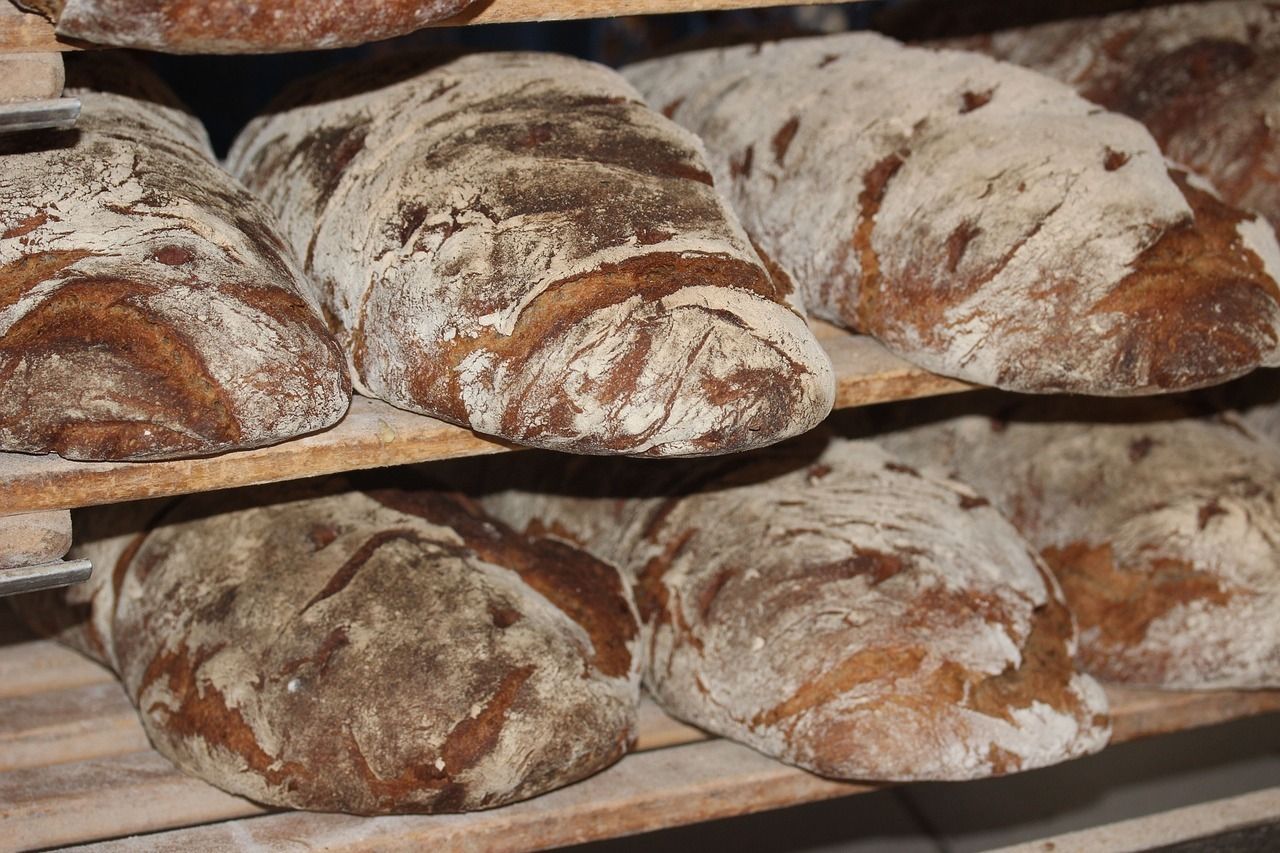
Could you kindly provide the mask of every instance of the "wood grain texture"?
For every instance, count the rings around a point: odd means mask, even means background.
[[[693,11],[707,11],[766,7],[791,4],[793,0],[492,0],[479,3],[460,15],[442,22],[435,26],[451,26],[474,24],[565,20],[647,14],[664,14]],[[836,3],[843,0],[806,0],[806,5],[819,5]]]
[[[349,470],[371,468],[499,452],[514,448],[495,439],[428,417],[399,410],[384,403],[356,395],[346,417],[330,430],[272,446],[206,458],[141,463],[89,463],[68,461],[53,455],[0,454],[0,514],[94,505],[287,480]],[[844,333],[824,324],[815,324],[815,331],[836,368],[838,408],[966,390],[972,386],[921,370],[894,356],[870,338]]]
[[[641,701],[637,754],[583,783],[510,807],[463,815],[367,819],[346,816],[286,813],[258,819],[262,808],[186,777],[146,747],[136,714],[106,670],[47,640],[34,640],[0,647],[0,684],[7,688],[27,674],[18,699],[5,702],[6,716],[0,725],[0,815],[0,846],[30,847],[71,843],[174,828],[139,847],[139,839],[103,845],[101,849],[206,850],[261,848],[288,837],[322,849],[420,849],[526,849],[572,843],[751,812],[870,789],[823,780],[724,741],[701,742],[708,736],[665,715],[651,700]],[[1116,742],[1280,710],[1280,691],[1230,692],[1164,692],[1109,688]],[[200,821],[252,818],[205,827],[184,828]]]
[[[72,40],[62,39],[55,34],[53,24],[41,15],[20,10],[7,0],[0,1],[0,54],[35,52],[58,52],[82,49],[82,45]]]

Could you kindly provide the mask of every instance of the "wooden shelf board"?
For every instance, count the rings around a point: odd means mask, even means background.
[[[574,843],[753,812],[872,790],[873,786],[834,782],[787,766],[673,720],[647,699],[641,705],[637,752],[591,779],[532,800],[489,811],[447,816],[411,816],[367,819],[341,815],[283,812],[273,813],[185,776],[149,748],[132,707],[109,671],[50,641],[12,640],[0,648],[0,681],[7,689],[0,731],[0,839],[22,848],[89,842],[141,833],[156,834],[94,846],[102,850],[233,850],[276,847],[288,839],[313,849],[450,849],[521,850]],[[1109,688],[1116,742],[1280,710],[1280,691],[1166,692]]]
[[[415,463],[516,449],[498,440],[432,418],[399,410],[385,403],[357,396],[344,420],[326,431],[263,448],[211,457],[158,462],[126,463],[71,462],[55,455],[40,456],[0,452],[0,515],[102,504],[288,480],[343,471]],[[895,357],[872,339],[842,332],[824,324],[815,324],[815,331],[833,360],[837,377],[837,408],[960,391],[972,387],[962,382],[932,374]]]

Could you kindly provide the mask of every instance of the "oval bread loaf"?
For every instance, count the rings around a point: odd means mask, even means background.
[[[1012,390],[1124,395],[1184,389],[1219,382],[1280,359],[1280,249],[1266,223],[1222,203],[1205,184],[1164,160],[1152,136],[1133,120],[1102,111],[1055,80],[974,54],[912,48],[865,32],[694,52],[634,65],[624,71],[653,104],[704,138],[716,174],[756,242],[795,277],[813,314],[875,336],[902,357],[937,372]]]
[[[519,536],[457,495],[388,488],[360,491],[333,482],[197,496],[171,503],[138,534],[136,525],[99,525],[72,553],[95,561],[101,578],[89,621],[107,625],[109,654],[154,746],[181,768],[225,790],[276,806],[363,814],[467,811],[522,799],[584,777],[619,759],[634,739],[639,686],[638,627],[629,591],[616,570],[562,543]]]
[[[583,453],[699,455],[759,446],[808,430],[829,412],[835,392],[830,362],[807,327],[802,307],[787,278],[770,273],[713,187],[697,139],[646,108],[624,80],[601,66],[551,54],[470,55],[422,72],[420,62],[356,67],[294,90],[296,99],[253,121],[233,146],[229,166],[278,212],[287,236],[320,288],[363,391],[392,403],[524,444]]]
[[[58,35],[106,45],[179,53],[264,53],[308,50],[356,45],[404,34],[459,14],[476,0],[17,0],[19,5],[41,13],[55,22]]]
[[[76,459],[142,460],[205,454],[263,445],[330,426],[346,412],[350,390],[341,353],[325,328],[301,273],[264,207],[215,164],[201,125],[136,64],[98,58],[71,64],[69,93],[82,99],[82,115],[75,132],[5,136],[0,147],[0,450],[57,454]]]
[[[1046,567],[1008,523],[966,486],[918,474],[866,442],[815,441],[789,445],[744,461],[740,457],[686,466],[559,464],[525,470],[532,489],[512,485],[509,465],[491,477],[483,503],[515,527],[572,541],[624,566],[633,579],[649,647],[644,685],[676,717],[829,777],[876,780],[964,779],[1041,766],[1100,749],[1108,737],[1105,697],[1093,680],[1074,671],[1075,626]]]
[[[1105,16],[1055,22],[954,42],[955,46],[979,50],[993,57],[1022,65],[1066,82],[1091,101],[1138,119],[1147,127],[1168,156],[1209,178],[1229,203],[1260,212],[1280,231],[1280,6],[1273,3],[1225,1],[1152,7]]]
[[[1087,670],[1107,680],[1135,685],[1189,689],[1280,687],[1280,501],[1274,484],[1280,481],[1280,450],[1231,417],[1197,418],[1179,402],[1150,401],[1141,406],[1048,406],[1041,401],[934,420],[878,436],[877,441],[912,463],[948,472],[990,498],[1045,556],[1062,585],[1081,630],[1080,660]]]

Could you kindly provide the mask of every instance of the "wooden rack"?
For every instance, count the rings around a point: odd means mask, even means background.
[[[366,818],[266,810],[182,774],[149,747],[134,710],[110,672],[53,643],[24,636],[0,609],[0,850],[87,843],[97,850],[209,851],[288,847],[334,850],[456,849],[523,850],[576,843],[869,791],[873,787],[824,780],[679,723],[647,701],[642,705],[638,752],[595,777],[536,799],[494,810],[457,816]],[[51,457],[0,454],[0,516],[234,487],[351,470],[505,451],[515,448],[467,430],[357,396],[347,417],[331,430],[266,448],[199,459],[151,463],[78,463]],[[837,408],[966,390],[966,383],[934,375],[899,360],[873,341],[818,323],[814,328],[837,368]],[[1182,693],[1109,689],[1117,742],[1280,710],[1280,691]],[[785,5],[788,0],[492,0],[445,25],[551,20]],[[6,14],[6,0],[0,0],[0,54],[75,50],[84,47],[56,37],[50,24],[39,16]],[[1248,808],[1274,810],[1280,795],[1273,792]]]

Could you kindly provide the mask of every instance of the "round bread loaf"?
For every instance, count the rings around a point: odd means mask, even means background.
[[[877,441],[914,464],[931,467],[969,483],[1006,513],[1046,558],[1061,583],[1081,630],[1080,660],[1087,670],[1107,680],[1133,685],[1192,689],[1280,687],[1280,497],[1280,450],[1230,416],[1194,417],[1180,402],[1149,401],[1138,407],[1005,402],[1003,409],[936,420],[878,436]]]
[[[602,66],[550,54],[473,54],[424,71],[421,60],[351,67],[295,88],[292,96],[250,124],[233,145],[228,165],[279,214],[286,235],[322,292],[332,323],[343,337],[359,388],[373,397],[525,444],[581,453],[644,455],[706,455],[764,445],[810,429],[828,413],[835,395],[831,363],[806,325],[803,307],[786,276],[767,267],[712,184],[698,139],[647,108],[621,77]]]
[[[536,491],[515,486],[502,471],[492,475],[483,503],[514,526],[575,542],[628,568],[648,635],[645,685],[666,710],[682,719],[799,766],[834,777],[879,780],[964,779],[1038,767],[1100,749],[1108,738],[1105,696],[1093,680],[1074,670],[1075,628],[1055,583],[1035,552],[987,502],[959,483],[923,476],[865,442],[794,443],[744,461],[740,457],[681,467],[632,464],[566,470],[558,464],[526,473]]]
[[[72,553],[95,561],[100,579],[86,619],[108,635],[100,640],[134,702],[153,745],[182,769],[230,792],[272,805],[363,814],[458,811],[490,807],[537,794],[587,776],[621,757],[634,739],[639,685],[638,628],[631,597],[616,570],[562,543],[519,536],[457,495],[393,489],[347,490],[341,482],[192,497],[141,512],[152,517],[140,534],[136,523],[97,525]]]
[[[810,313],[877,337],[901,357],[939,373],[1010,390],[1125,395],[1191,388],[1219,382],[1280,359],[1280,248],[1265,221],[1222,203],[1206,184],[1165,159],[1151,135],[1132,119],[1105,112],[1056,80],[971,53],[910,48],[874,34],[855,33],[686,53],[633,66],[623,72],[660,109],[703,137],[718,183],[729,194],[749,233],[798,282]]]
[[[350,390],[340,349],[328,333],[298,265],[280,240],[269,212],[215,163],[202,127],[138,64],[97,57],[70,64],[68,93],[82,100],[82,115],[75,132],[6,135],[0,143],[0,450],[36,453],[56,452],[73,459],[145,460],[207,454],[264,445],[333,425],[346,411]]]
[[[459,14],[476,0],[17,0],[18,5],[40,12],[55,22],[58,35],[100,44],[177,53],[271,53],[351,46],[404,34]]]

